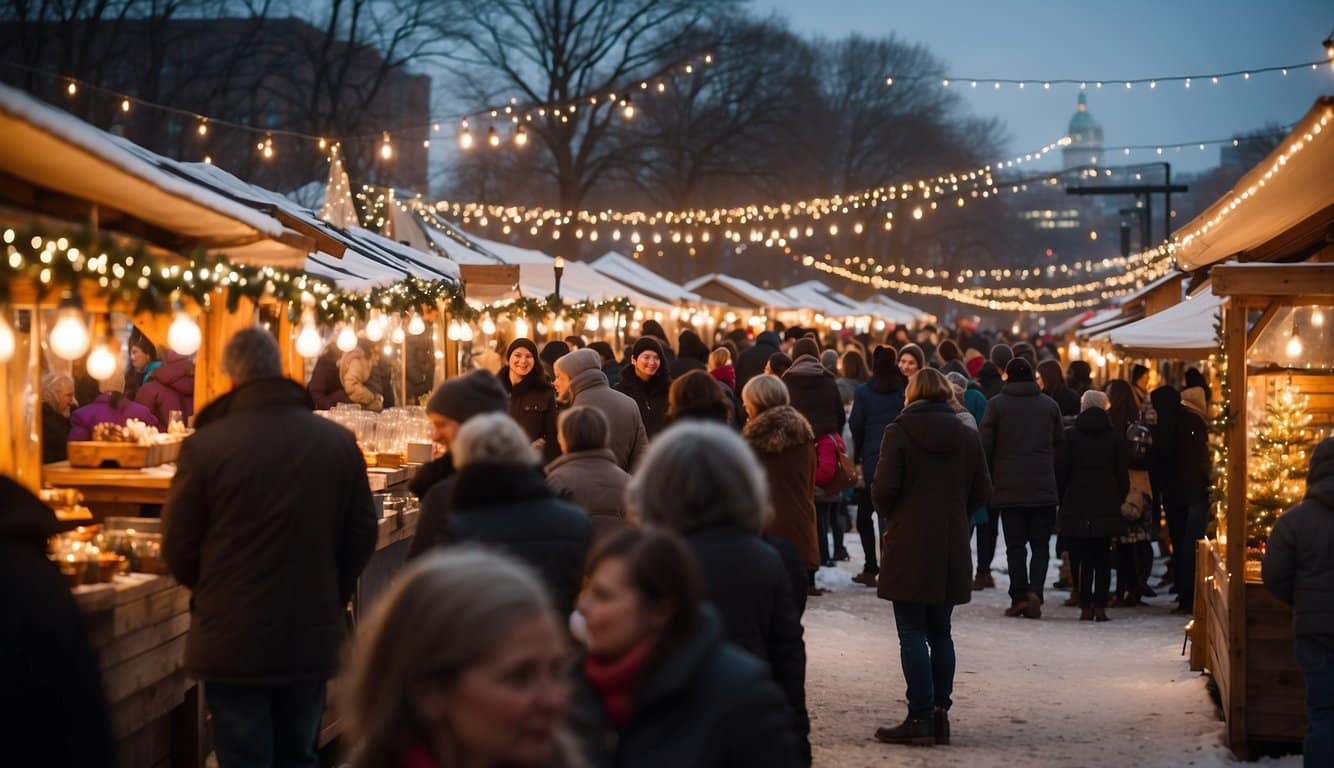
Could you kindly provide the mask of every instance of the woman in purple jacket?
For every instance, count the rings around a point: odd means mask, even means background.
[[[134,398],[136,402],[148,408],[163,428],[167,427],[171,411],[180,411],[182,422],[187,424],[194,411],[195,366],[192,359],[167,349],[160,364],[149,373]]]
[[[77,409],[71,414],[69,438],[70,442],[91,440],[94,427],[99,424],[108,423],[123,425],[131,419],[136,419],[150,426],[159,427],[159,422],[148,408],[125,397],[125,376],[123,372],[118,371],[109,378],[101,382],[99,386],[101,394],[91,403]]]

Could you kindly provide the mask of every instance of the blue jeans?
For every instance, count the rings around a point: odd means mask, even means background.
[[[1307,768],[1334,765],[1334,638],[1317,638],[1298,636],[1295,641],[1295,654],[1305,678],[1308,723],[1303,746],[1303,765]]]
[[[237,685],[205,682],[205,699],[213,720],[215,749],[220,768],[316,768],[319,764],[316,752],[316,741],[325,703],[325,684],[321,682],[304,682],[275,687]]]
[[[951,633],[951,617],[953,606],[912,603],[895,600],[893,604],[896,624],[899,637],[901,663],[907,687],[907,697],[910,716],[916,718],[931,717],[935,707],[950,709],[956,659]]]

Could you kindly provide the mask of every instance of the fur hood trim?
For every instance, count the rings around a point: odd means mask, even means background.
[[[772,454],[780,453],[790,448],[814,442],[813,430],[806,419],[795,409],[788,405],[771,407],[746,423],[742,436],[759,453]]]

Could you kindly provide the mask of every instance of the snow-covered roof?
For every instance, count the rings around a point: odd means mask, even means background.
[[[201,246],[235,255],[234,248],[241,246],[247,256],[272,263],[290,263],[304,259],[305,251],[278,220],[171,172],[127,147],[128,143],[75,117],[5,84],[0,89],[0,171],[24,182],[106,207],[101,218],[106,229],[116,229],[117,211],[178,236],[190,246]]]
[[[1272,153],[1243,176],[1230,191],[1173,234],[1181,241],[1173,255],[1184,270],[1194,270],[1256,248],[1334,205],[1334,134],[1334,97],[1326,96],[1320,98]],[[1324,237],[1322,229],[1312,237]]]
[[[933,317],[930,313],[910,305],[905,304],[890,298],[884,294],[877,293],[861,303],[864,305],[881,308],[876,314],[884,320],[905,325]]]
[[[831,317],[844,317],[865,314],[876,314],[868,311],[861,304],[835,293],[823,283],[817,280],[809,280],[802,283],[782,289],[782,293],[804,308],[810,309]]]
[[[704,301],[700,295],[681,286],[658,274],[642,264],[615,251],[610,251],[590,263],[594,269],[626,285],[634,287],[643,292],[659,297],[661,301],[669,303],[681,302],[700,303]]]
[[[1206,292],[1197,294],[1176,305],[1143,319],[1093,335],[1093,340],[1106,340],[1128,352],[1159,356],[1174,356],[1185,359],[1199,359],[1208,355],[1216,346],[1215,322],[1224,298]]]
[[[801,309],[793,305],[791,300],[785,296],[753,284],[743,279],[717,273],[712,273],[688,281],[683,287],[704,297],[720,301],[735,307],[766,307],[778,309]]]

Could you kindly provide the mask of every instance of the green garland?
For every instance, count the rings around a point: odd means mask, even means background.
[[[1214,513],[1214,520],[1218,531],[1226,531],[1228,495],[1228,437],[1237,415],[1233,414],[1230,382],[1227,373],[1228,364],[1222,316],[1220,312],[1216,317],[1214,328],[1216,345],[1210,356],[1212,374],[1218,382],[1220,399],[1209,422],[1209,444],[1213,461],[1211,476],[1210,498]]]
[[[175,295],[188,296],[205,309],[211,309],[214,291],[223,289],[226,309],[234,313],[244,297],[256,302],[266,296],[288,303],[290,319],[297,321],[308,306],[319,323],[366,318],[372,310],[396,314],[442,306],[455,319],[473,323],[484,314],[513,318],[540,318],[549,313],[578,321],[590,314],[625,313],[634,309],[627,297],[600,302],[581,301],[568,304],[553,295],[544,299],[524,298],[478,308],[467,303],[463,283],[410,277],[393,284],[360,292],[340,289],[333,282],[298,271],[238,264],[197,250],[176,261],[152,255],[140,242],[128,247],[112,238],[81,230],[55,238],[34,229],[20,234],[11,229],[2,232],[7,257],[0,264],[0,303],[8,303],[10,281],[27,278],[35,281],[44,297],[64,288],[75,290],[84,282],[96,283],[114,301],[129,303],[138,312],[165,313]]]

